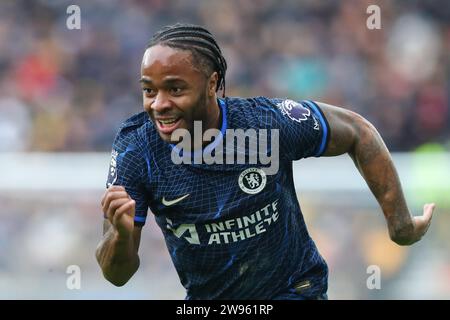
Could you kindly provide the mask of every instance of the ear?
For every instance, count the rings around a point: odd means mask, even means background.
[[[216,71],[212,73],[208,80],[208,96],[210,97],[214,97],[216,93],[216,91],[218,80],[218,74]]]

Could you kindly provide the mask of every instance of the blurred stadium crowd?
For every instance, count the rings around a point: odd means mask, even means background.
[[[126,117],[141,110],[141,95],[138,81],[141,58],[151,35],[162,26],[180,21],[205,25],[217,38],[229,63],[226,92],[228,96],[249,96],[260,95],[302,99],[309,98],[347,107],[362,114],[376,125],[392,151],[411,150],[426,142],[440,143],[449,150],[450,130],[449,86],[450,58],[450,6],[446,0],[418,1],[332,1],[295,0],[277,1],[265,0],[255,1],[149,0],[45,1],[8,0],[0,2],[0,151],[109,151],[116,129]],[[66,26],[66,9],[72,3],[81,7],[81,30],[68,30]],[[366,26],[368,5],[378,3],[381,8],[381,30],[369,30]]]

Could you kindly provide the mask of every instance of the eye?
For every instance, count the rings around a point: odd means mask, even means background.
[[[154,89],[150,88],[143,88],[143,92],[148,96],[154,96],[156,93]]]
[[[170,90],[172,95],[180,95],[182,92],[182,88],[178,87],[172,87]]]

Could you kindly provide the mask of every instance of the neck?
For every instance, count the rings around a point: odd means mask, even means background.
[[[217,97],[214,97],[212,101],[210,103],[208,109],[207,108],[208,112],[207,120],[204,127],[203,128],[203,132],[209,129],[220,129],[220,122],[221,118],[220,107],[218,103]]]
[[[207,112],[206,120],[202,125],[202,137],[206,130],[211,129],[215,129],[220,130],[221,126],[221,113],[219,104],[216,96],[210,101],[208,105]],[[197,145],[196,146],[194,142],[194,150],[201,148],[209,144],[211,142],[209,141],[202,141],[202,145],[201,146]]]

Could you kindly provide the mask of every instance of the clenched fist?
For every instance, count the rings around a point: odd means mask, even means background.
[[[112,225],[118,233],[119,236],[124,238],[132,236],[134,228],[135,202],[126,191],[124,187],[113,185],[107,189],[101,201],[103,212]]]

